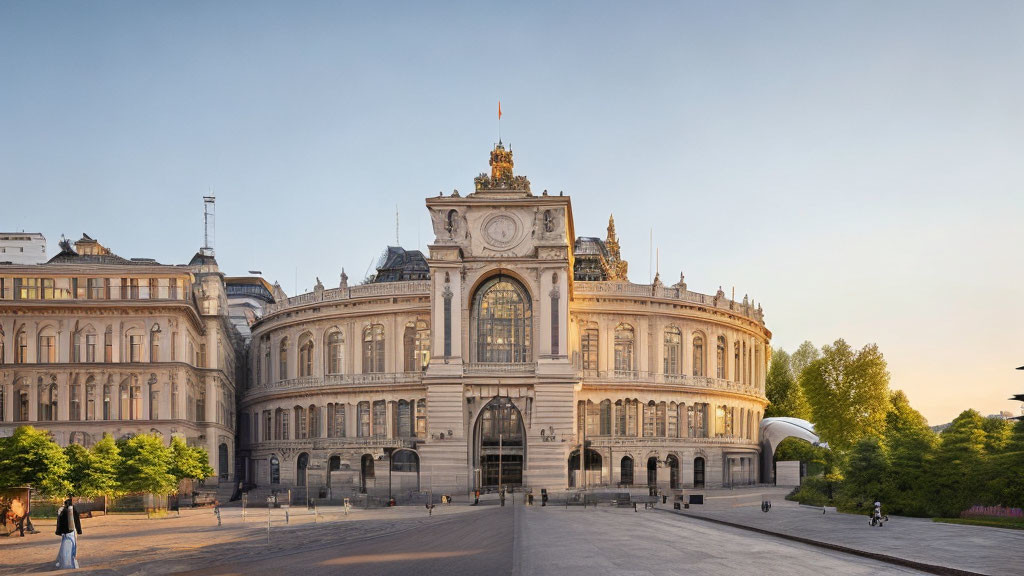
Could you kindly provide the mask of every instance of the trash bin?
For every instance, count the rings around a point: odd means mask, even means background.
[[[681,510],[681,503],[677,501],[675,502],[674,503],[674,510]]]
[[[667,503],[667,495],[662,494],[664,495],[662,495],[663,504]]]

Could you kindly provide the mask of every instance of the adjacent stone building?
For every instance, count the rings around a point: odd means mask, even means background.
[[[236,354],[241,340],[229,319],[224,279],[211,253],[198,252],[187,265],[165,265],[148,258],[124,259],[85,234],[78,242],[61,241],[61,252],[43,264],[0,263],[0,435],[9,435],[18,425],[31,424],[51,431],[58,444],[78,443],[89,446],[107,432],[118,438],[131,434],[157,432],[168,438],[179,435],[192,444],[206,448],[217,477],[207,482],[232,479],[236,415]]]
[[[683,279],[671,286],[631,283],[611,218],[605,238],[576,236],[570,197],[532,193],[528,179],[513,174],[512,152],[499,143],[491,153],[491,171],[476,177],[474,192],[426,199],[435,234],[427,256],[392,246],[368,283],[350,287],[343,272],[339,285],[288,298],[279,289],[252,327],[248,384],[240,398],[244,481],[266,489],[301,487],[335,498],[363,493],[405,495],[416,491],[459,492],[504,485],[551,489],[653,485],[665,490],[756,482],[760,477],[758,427],[767,401],[763,390],[771,340],[760,309],[745,297],[740,301],[689,291]]]

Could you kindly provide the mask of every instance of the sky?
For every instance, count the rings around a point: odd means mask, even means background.
[[[402,246],[427,250],[431,228],[423,198],[471,189],[498,137],[497,102],[502,101],[501,137],[515,152],[516,172],[530,178],[534,190],[571,195],[577,235],[603,236],[612,212],[633,282],[649,283],[651,236],[667,285],[684,272],[691,291],[746,294],[763,305],[774,348],[792,351],[805,339],[819,346],[843,338],[856,348],[876,342],[888,361],[892,387],[902,389],[933,425],[947,422],[968,407],[989,414],[1022,407],[1006,398],[1024,389],[1024,327],[1020,254],[1024,237],[1024,2],[468,2],[464,3],[334,2],[46,2],[1,0],[0,5],[0,229],[44,232],[51,256],[60,237],[89,234],[120,255],[185,264],[202,243],[202,195],[217,195],[216,254],[223,271],[234,276],[257,270],[292,294],[311,289],[317,278],[334,287],[342,268],[358,281],[397,235]]]

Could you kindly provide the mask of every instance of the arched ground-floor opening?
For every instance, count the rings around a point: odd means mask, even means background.
[[[604,485],[603,470],[603,459],[599,453],[591,449],[587,449],[584,456],[585,462],[586,475],[582,486],[589,487]],[[575,487],[579,486],[580,456],[579,450],[574,450],[570,455],[568,461],[568,477],[569,487]]]
[[[634,484],[634,462],[632,458],[628,456],[624,456],[620,461],[620,485],[629,486]]]
[[[478,488],[496,488],[500,486],[522,486],[525,457],[525,431],[522,415],[509,397],[498,397],[491,399],[480,412],[474,428],[475,482]]]
[[[680,488],[680,463],[678,459],[675,455],[669,455],[666,460],[667,466],[669,469],[670,484],[669,485],[670,489],[676,490]]]
[[[695,488],[703,488],[705,485],[705,459],[702,457],[696,457],[694,460],[694,480],[693,484]]]
[[[374,459],[372,455],[368,454],[364,454],[361,458],[360,469],[360,492],[365,493],[367,492],[368,484],[372,484],[375,480],[374,465]]]
[[[413,450],[404,449],[394,451],[391,455],[391,475],[389,480],[391,487],[389,491],[393,494],[401,494],[419,491],[420,482],[419,475],[420,470],[419,455]]]
[[[296,480],[295,484],[298,486],[305,486],[307,482],[307,478],[309,461],[309,454],[304,452],[298,455],[296,462]]]
[[[646,467],[647,469],[647,485],[650,487],[656,486],[658,477],[657,471],[658,467],[658,459],[655,455],[648,458]]]
[[[226,480],[230,479],[230,477],[228,447],[226,443],[220,443],[218,447],[218,473],[220,480]]]

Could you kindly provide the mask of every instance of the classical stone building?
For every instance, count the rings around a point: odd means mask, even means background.
[[[507,485],[563,490],[574,486],[603,487],[656,485],[665,490],[756,482],[760,476],[758,426],[765,406],[764,379],[771,348],[761,309],[748,301],[691,292],[683,280],[671,286],[630,283],[611,219],[604,239],[576,236],[570,197],[532,193],[528,179],[513,174],[512,152],[499,143],[491,153],[491,171],[476,177],[474,192],[426,199],[435,237],[428,256],[391,247],[370,282],[350,287],[343,273],[339,285],[288,298],[279,290],[251,328],[250,377],[239,404],[245,480],[263,488],[307,487],[337,497],[363,492],[405,494],[417,490],[460,491]]]
[[[86,234],[72,246],[69,241],[61,241],[61,252],[43,264],[0,263],[0,435],[9,435],[17,425],[28,424],[50,430],[58,444],[79,443],[89,446],[107,432],[118,438],[130,434],[151,432],[184,437],[191,444],[206,447],[219,480],[232,478],[236,415],[236,351],[241,348],[238,334],[228,318],[224,280],[212,255],[205,251],[196,254],[188,265],[164,265],[145,258],[122,259]]]

